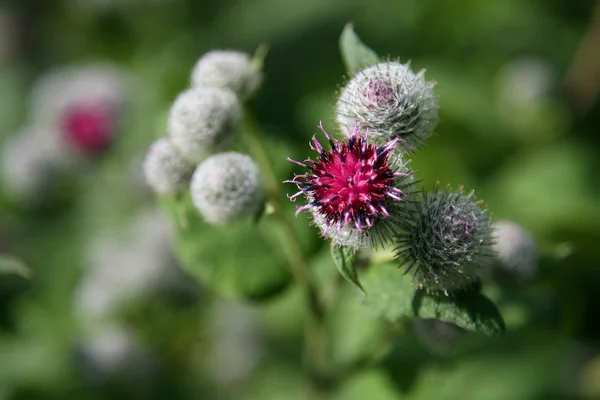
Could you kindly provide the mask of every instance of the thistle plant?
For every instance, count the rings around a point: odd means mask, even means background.
[[[146,178],[161,198],[161,203],[174,222],[176,251],[186,270],[219,295],[260,302],[273,298],[293,280],[301,292],[305,329],[305,366],[311,394],[320,395],[346,379],[360,365],[368,365],[378,358],[366,349],[360,358],[340,366],[328,359],[330,340],[327,336],[332,310],[344,292],[343,279],[317,277],[309,264],[313,253],[301,235],[308,235],[303,225],[329,243],[333,262],[353,293],[371,313],[398,323],[402,320],[412,321],[419,335],[432,342],[448,334],[444,347],[453,347],[467,330],[493,335],[504,333],[504,322],[496,305],[482,293],[495,264],[517,259],[498,246],[490,214],[472,192],[440,190],[436,184],[432,192],[419,186],[418,171],[411,168],[411,155],[432,137],[438,122],[438,98],[432,82],[425,81],[424,70],[414,74],[409,64],[381,59],[347,27],[341,37],[341,52],[351,77],[341,89],[335,108],[335,120],[344,136],[326,130],[321,122],[305,150],[314,152],[312,158],[280,153],[253,118],[248,101],[263,81],[262,51],[251,57],[238,51],[211,51],[202,56],[191,70],[191,88],[184,89],[171,106],[167,128],[167,138],[158,139],[150,149],[146,163]],[[277,175],[273,163],[286,159],[290,171],[287,177]],[[198,248],[198,243],[227,250],[210,253]],[[236,248],[249,245],[255,250],[251,255]],[[297,192],[283,192],[294,184]]]
[[[598,318],[600,212],[599,147],[600,106],[600,2],[478,1],[325,2],[150,0],[0,0],[0,400],[102,399],[345,400],[455,400],[600,399],[600,329],[594,323]],[[339,23],[350,14],[357,21],[356,30],[375,46],[370,49],[349,25]]]
[[[30,91],[28,120],[6,143],[2,150],[2,185],[11,199],[34,205],[49,203],[64,196],[61,186],[65,181],[72,183],[78,172],[105,153],[121,135],[122,115],[129,102],[131,89],[127,73],[110,63],[91,64],[63,66],[44,73],[34,82]]]
[[[348,140],[341,142],[330,136],[321,125],[319,126],[329,143],[330,149],[326,150],[314,135],[310,146],[319,156],[316,161],[309,159],[303,162],[289,160],[309,170],[304,174],[296,174],[293,180],[285,181],[297,185],[299,192],[289,197],[292,202],[303,194],[308,203],[298,208],[296,214],[305,210],[310,211],[314,222],[319,228],[323,236],[339,244],[357,248],[366,245],[372,247],[389,241],[390,235],[405,210],[396,203],[407,202],[407,192],[411,190],[412,181],[409,179],[412,173],[403,163],[401,157],[393,152],[399,140],[397,137],[378,147],[367,142],[369,131],[362,132],[358,126],[348,130]]]

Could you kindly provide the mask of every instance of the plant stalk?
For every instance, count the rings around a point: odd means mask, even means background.
[[[273,208],[272,217],[276,220],[292,275],[296,283],[303,292],[306,309],[305,344],[304,354],[306,367],[315,388],[322,387],[321,382],[327,381],[322,374],[324,358],[324,317],[325,311],[319,296],[319,292],[301,248],[299,239],[283,210],[281,199],[283,195],[279,192],[280,182],[277,177],[267,152],[258,134],[256,124],[250,113],[245,111],[245,136],[251,152],[261,167],[265,180],[268,200]]]

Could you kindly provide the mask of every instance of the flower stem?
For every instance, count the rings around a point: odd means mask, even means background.
[[[307,316],[305,331],[305,361],[310,377],[316,387],[322,386],[320,382],[325,380],[322,374],[324,351],[324,308],[319,296],[319,292],[301,248],[299,239],[283,210],[281,202],[282,194],[279,190],[279,182],[267,152],[258,135],[256,124],[250,112],[245,111],[245,138],[253,155],[261,167],[265,180],[268,200],[273,208],[272,216],[276,220],[292,275],[296,283],[304,293]]]

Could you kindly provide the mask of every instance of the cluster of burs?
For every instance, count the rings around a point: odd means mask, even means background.
[[[144,172],[147,183],[160,195],[179,194],[189,189],[195,207],[206,222],[213,224],[227,224],[250,216],[258,212],[264,203],[265,193],[263,178],[258,167],[252,158],[244,154],[225,150],[239,129],[243,118],[243,102],[256,92],[262,81],[260,69],[247,54],[236,51],[211,51],[202,56],[192,70],[191,87],[180,94],[170,109],[167,125],[167,136],[158,139],[150,146],[144,165]]]
[[[508,221],[493,222],[485,209],[470,191],[435,188],[431,191],[416,190],[415,171],[410,169],[409,156],[422,147],[433,134],[438,123],[438,99],[433,90],[434,84],[425,80],[424,71],[414,74],[409,65],[387,60],[368,67],[350,77],[340,91],[335,109],[340,134],[330,135],[320,126],[328,142],[325,147],[314,137],[309,147],[319,154],[314,160],[292,161],[306,170],[287,182],[297,185],[299,192],[288,197],[293,201],[302,196],[307,200],[297,211],[307,211],[323,236],[337,245],[362,250],[393,248],[399,264],[412,273],[416,284],[431,292],[466,289],[492,275],[505,281],[520,283],[532,277],[538,262],[537,246],[532,236],[516,223]],[[264,205],[265,187],[259,168],[249,156],[235,152],[224,152],[242,121],[242,103],[258,89],[262,80],[260,69],[247,54],[234,51],[211,51],[202,56],[192,71],[191,88],[180,94],[170,110],[166,137],[158,139],[150,148],[145,163],[146,180],[158,194],[180,193],[189,188],[193,203],[207,223],[225,224],[257,214]]]
[[[411,170],[409,156],[422,147],[433,134],[438,123],[438,99],[434,92],[434,83],[425,81],[424,70],[414,74],[409,65],[390,60],[366,67],[350,77],[340,90],[335,109],[340,135],[330,135],[320,126],[329,145],[324,146],[314,136],[310,146],[318,155],[302,162],[290,160],[305,169],[288,182],[296,185],[300,191],[288,197],[293,201],[302,196],[307,202],[297,210],[307,212],[324,237],[335,245],[362,250],[394,249],[394,255],[399,265],[412,274],[415,284],[432,293],[462,290],[475,286],[488,277],[493,276],[506,282],[520,283],[532,277],[537,264],[537,246],[532,236],[516,223],[507,221],[493,222],[480,201],[476,199],[473,192],[465,192],[463,188],[454,191],[449,187],[441,190],[436,183],[432,191],[416,190],[415,171]]]

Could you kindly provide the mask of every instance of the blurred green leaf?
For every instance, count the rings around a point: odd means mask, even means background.
[[[355,260],[356,250],[350,247],[337,245],[332,242],[331,245],[331,255],[335,265],[342,276],[365,294],[367,294],[359,281],[355,266]]]
[[[464,329],[494,335],[504,332],[505,328],[504,322],[497,308],[491,300],[477,292],[471,291],[464,291],[451,296],[441,296],[428,295],[422,290],[417,289],[412,283],[412,277],[399,270],[394,263],[373,266],[360,278],[369,296],[364,303],[373,313],[393,321],[400,318],[416,316],[422,318],[433,318],[454,324]]]
[[[6,274],[15,274],[27,279],[30,279],[32,275],[32,271],[21,261],[13,257],[8,255],[0,254],[0,276]]]
[[[371,49],[363,43],[355,32],[351,23],[348,23],[345,27],[340,37],[340,50],[346,70],[350,73],[357,73],[368,66],[376,64],[379,60],[378,55]]]
[[[456,359],[449,365],[434,362],[430,362],[420,370],[416,381],[411,388],[409,398],[427,400],[431,399],[458,400],[468,399],[487,400],[564,398],[565,383],[569,380],[567,371],[572,374],[573,368],[568,366],[575,362],[574,355],[567,352],[574,350],[566,341],[554,339],[549,340],[543,335],[529,338],[521,337],[517,338],[511,337],[504,341],[492,341],[493,348],[479,350],[473,354]]]
[[[490,300],[477,291],[473,290],[458,292],[450,296],[434,295],[428,295],[424,290],[420,290],[415,293],[413,305],[414,307],[414,315],[423,318],[431,318],[448,322],[467,330],[479,332],[489,335],[497,335],[505,332],[505,325],[502,317],[495,304]]]
[[[247,386],[237,398],[245,400],[266,400],[297,399],[306,398],[308,383],[302,370],[297,365],[287,364],[281,361],[266,361],[261,364],[257,371],[255,371],[251,384]]]
[[[262,43],[255,51],[252,57],[252,64],[253,68],[257,71],[262,71],[264,67],[264,63],[269,50],[269,46],[265,43]]]
[[[389,400],[402,398],[390,378],[384,371],[378,370],[370,370],[352,377],[339,389],[335,392],[332,398],[336,400],[360,400],[364,399],[377,400]]]
[[[351,368],[357,363],[368,363],[377,359],[389,349],[391,334],[388,324],[383,320],[371,314],[366,308],[361,306],[360,299],[357,299],[355,289],[349,285],[343,285],[339,290],[335,298],[335,302],[327,315],[326,330],[328,336],[327,343],[327,348],[329,352],[328,358],[336,370]]]
[[[215,226],[205,223],[192,204],[189,193],[179,199],[173,197],[163,198],[162,204],[172,221],[176,231],[175,249],[186,270],[210,288],[223,296],[257,300],[264,299],[276,294],[288,284],[290,277],[285,261],[278,248],[276,229],[272,220],[264,218],[257,224],[250,221],[242,221],[225,226]],[[179,222],[185,220],[185,225]]]
[[[393,321],[399,318],[413,315],[412,301],[416,289],[412,284],[410,276],[406,275],[393,262],[384,264],[371,266],[369,269],[361,278],[363,285],[370,296],[363,303],[376,315],[381,316]]]

